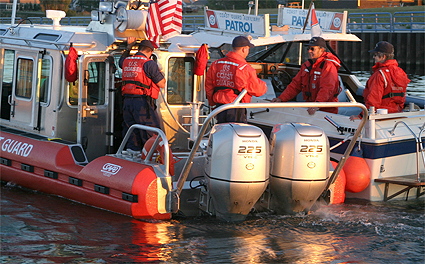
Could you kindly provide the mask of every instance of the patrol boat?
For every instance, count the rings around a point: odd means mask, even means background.
[[[350,161],[344,169],[346,176],[346,197],[378,201],[393,199],[407,199],[423,195],[424,177],[425,172],[424,137],[425,122],[424,115],[424,98],[407,95],[404,112],[387,114],[385,109],[369,109],[365,127],[356,143],[356,147],[350,155]],[[230,20],[240,19],[240,25],[250,22],[255,30],[248,33],[252,38],[251,42],[255,45],[247,59],[250,63],[273,89],[269,88],[267,93],[260,97],[253,97],[252,103],[265,103],[276,97],[283,91],[300,69],[302,63],[308,59],[308,54],[302,45],[311,39],[311,28],[305,23],[309,10],[286,8],[278,6],[277,26],[266,26],[269,19],[267,15],[255,19],[245,15],[235,15],[224,11],[206,10],[206,26],[192,34],[197,39],[202,40],[213,39],[211,43],[230,42],[228,36],[232,33]],[[301,122],[320,127],[326,134],[330,143],[331,159],[335,161],[342,159],[352,141],[358,127],[363,120],[350,121],[349,117],[360,113],[361,109],[340,107],[337,115],[319,111],[311,117],[304,108],[295,107],[287,108],[270,108],[248,109],[248,123],[260,127],[268,136],[275,125],[283,123]],[[337,56],[338,44],[345,41],[362,41],[358,38],[346,32],[347,13],[315,11],[320,23],[323,38],[328,42],[327,49]],[[363,93],[364,87],[353,73],[348,69],[340,58],[342,66],[339,71],[340,87],[339,102],[364,102]],[[300,181],[295,178],[284,176],[271,170],[270,181],[279,180]],[[210,48],[212,56],[229,47],[225,46],[218,49]],[[302,102],[302,97],[300,93],[291,103]],[[336,178],[332,177],[329,183],[334,183]],[[271,184],[269,189],[274,190]],[[412,188],[415,192],[409,192]]]
[[[120,69],[115,66],[126,46],[125,39],[130,36],[146,39],[144,28],[147,14],[147,8],[142,6],[135,10],[126,2],[101,2],[98,10],[88,27],[74,26],[61,26],[59,22],[64,15],[62,11],[49,11],[46,15],[54,20],[51,26],[30,24],[0,25],[1,83],[1,152],[0,156],[1,180],[140,219],[170,219],[175,216],[213,215],[225,221],[242,221],[253,210],[268,210],[276,212],[288,212],[307,211],[327,188],[343,166],[330,169],[328,137],[321,127],[298,122],[276,124],[271,141],[257,125],[233,123],[212,125],[211,120],[220,112],[230,108],[292,108],[316,106],[324,103],[273,103],[267,102],[246,104],[238,103],[243,93],[234,104],[225,105],[212,111],[206,104],[203,88],[203,76],[194,76],[195,55],[202,43],[208,43],[212,53],[229,44],[237,32],[229,32],[219,38],[212,35],[207,40],[201,31],[197,34],[176,36],[163,42],[153,56],[164,72],[167,84],[157,101],[158,111],[162,120],[162,130],[135,124],[125,136],[121,136],[121,118]],[[156,133],[143,154],[124,149],[129,134],[133,129],[144,129]],[[289,176],[295,180],[278,182],[271,193],[270,167],[279,168],[288,163],[295,168],[302,167],[308,171],[304,179],[303,172]],[[265,41],[264,45],[278,44],[294,37],[281,34],[270,36],[268,21],[256,16],[264,24],[265,33],[257,37],[257,41]],[[269,90],[275,92],[269,78],[274,77],[273,67],[281,67],[276,62],[252,63],[259,69],[259,73],[270,85]],[[283,151],[285,142],[297,142],[295,149],[303,149],[307,139],[315,138],[315,156],[288,149]],[[352,102],[336,103],[330,106],[358,108],[367,117],[367,111],[361,103]],[[286,196],[279,194],[280,186],[290,190],[295,183],[302,187]],[[75,64],[69,63],[71,46],[77,51]],[[352,137],[354,143],[364,124],[363,120]],[[350,144],[345,151],[346,157],[355,144]],[[76,75],[75,81],[68,81],[67,75]],[[349,39],[356,39],[354,35],[344,34]],[[270,163],[272,155],[276,160]]]

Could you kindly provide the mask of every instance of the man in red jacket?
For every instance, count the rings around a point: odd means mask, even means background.
[[[292,99],[302,92],[304,100],[307,102],[338,102],[337,96],[340,91],[340,86],[338,76],[338,70],[340,67],[340,60],[330,52],[326,52],[326,43],[324,39],[320,37],[313,37],[307,45],[308,47],[309,59],[302,65],[300,70],[290,83],[278,98],[274,98],[271,102],[286,102]],[[308,112],[311,116],[318,110],[334,113],[338,113],[338,108],[308,108]]]
[[[365,100],[365,104],[368,109],[373,106],[377,109],[388,109],[388,113],[392,113],[401,112],[404,108],[406,90],[407,86],[410,81],[404,71],[398,66],[398,62],[394,58],[394,49],[393,45],[385,41],[381,41],[376,44],[375,49],[368,51],[373,54],[375,64],[372,68],[373,73],[368,80],[363,95]]]
[[[247,90],[247,94],[241,100],[242,103],[249,103],[252,96],[260,96],[266,93],[267,89],[266,83],[257,77],[255,69],[248,64],[245,59],[249,53],[250,49],[255,46],[250,42],[246,36],[239,36],[234,38],[232,45],[232,51],[228,52],[226,56],[213,62],[207,72],[205,84],[206,93],[210,106],[219,106],[233,102],[243,89]],[[234,122],[240,122],[247,123],[247,118],[246,109],[229,109],[217,115],[217,123]]]

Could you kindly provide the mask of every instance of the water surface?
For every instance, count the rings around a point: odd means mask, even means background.
[[[309,214],[289,215],[272,215],[264,213],[252,214],[243,223],[224,223],[213,218],[203,217],[165,221],[142,221],[69,201],[58,197],[6,185],[1,187],[1,263],[425,263],[425,213],[425,199],[402,201],[378,202],[367,202],[359,200],[351,200],[341,205],[321,205],[314,211]]]

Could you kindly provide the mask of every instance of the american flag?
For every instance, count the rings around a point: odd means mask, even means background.
[[[159,45],[160,35],[165,40],[173,36],[181,33],[182,27],[182,0],[156,0],[151,1],[148,13],[147,22],[147,35],[150,41],[151,40],[157,48]]]

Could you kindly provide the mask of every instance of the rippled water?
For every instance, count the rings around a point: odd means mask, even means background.
[[[342,205],[322,205],[309,215],[282,216],[262,214],[253,214],[243,223],[224,223],[212,218],[179,219],[168,221],[159,221],[145,222],[83,205],[60,198],[11,186],[1,186],[1,263],[425,263],[425,214],[425,199],[415,200],[371,203],[357,200],[352,200]]]

